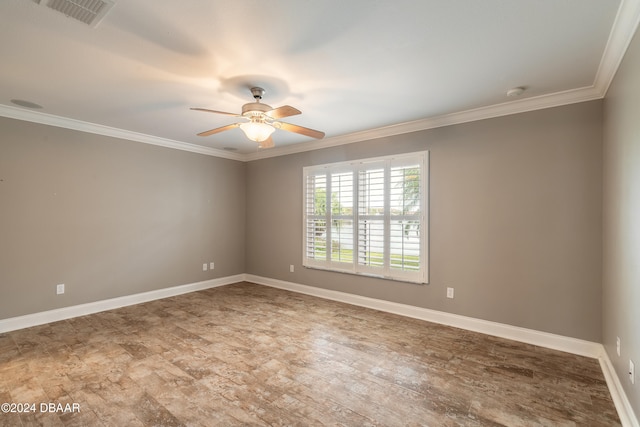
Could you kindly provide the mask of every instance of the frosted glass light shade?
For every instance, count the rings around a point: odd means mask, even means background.
[[[257,142],[261,142],[269,138],[270,135],[275,131],[274,127],[266,123],[254,122],[249,122],[247,123],[242,123],[240,126],[241,129],[250,140]]]

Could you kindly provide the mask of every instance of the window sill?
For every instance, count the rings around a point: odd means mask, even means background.
[[[428,280],[417,280],[408,278],[393,276],[378,275],[378,274],[360,272],[356,272],[349,270],[343,270],[339,269],[313,265],[304,265],[303,263],[303,267],[307,269],[323,271],[345,274],[367,277],[391,281],[409,283],[419,285],[425,285],[429,283]]]

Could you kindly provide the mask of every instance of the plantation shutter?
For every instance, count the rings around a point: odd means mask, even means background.
[[[358,204],[358,270],[362,272],[381,275],[384,273],[385,261],[385,186],[385,167],[383,163],[375,163],[363,166],[359,173]]]
[[[327,254],[326,237],[328,218],[326,210],[327,201],[327,177],[325,172],[306,176],[305,195],[305,213],[306,221],[305,225],[306,229],[305,236],[305,258],[312,263],[321,263],[327,260]]]
[[[389,247],[390,255],[389,266],[392,276],[398,276],[410,278],[415,276],[421,270],[423,246],[421,237],[422,207],[423,202],[422,191],[421,167],[419,163],[392,162],[390,169],[389,205]]]
[[[304,169],[305,190],[304,227],[304,247],[303,266],[323,268],[344,272],[422,283],[427,283],[427,188],[426,184],[428,151],[403,155],[310,167]]]
[[[354,191],[353,172],[350,170],[345,172],[335,172],[331,174],[331,210],[330,214],[331,220],[329,234],[331,243],[330,250],[332,264],[333,263],[349,264],[339,268],[352,268],[353,262],[353,248],[354,244],[353,229],[353,209]]]

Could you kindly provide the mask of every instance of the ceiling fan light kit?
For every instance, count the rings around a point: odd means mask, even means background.
[[[256,102],[249,103],[242,105],[242,114],[237,114],[220,111],[201,108],[190,108],[193,110],[233,116],[249,120],[248,122],[232,124],[198,133],[198,136],[208,136],[238,127],[243,131],[247,138],[258,143],[260,148],[272,148],[274,145],[271,135],[277,128],[283,130],[296,133],[318,139],[322,139],[325,135],[324,133],[313,129],[278,121],[276,120],[281,118],[301,114],[299,110],[293,107],[286,105],[281,107],[275,108],[260,102],[265,91],[259,87],[252,87],[251,92]]]
[[[240,129],[244,132],[248,139],[257,142],[261,142],[266,140],[275,131],[274,127],[266,123],[258,121],[250,121],[252,122],[244,123],[240,124]]]

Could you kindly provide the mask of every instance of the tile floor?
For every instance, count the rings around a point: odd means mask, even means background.
[[[24,413],[0,413],[0,426],[183,426],[283,425],[406,426],[614,426],[620,423],[597,360],[587,358],[453,328],[248,283],[239,283],[0,335],[0,402],[36,404],[35,411]]]

